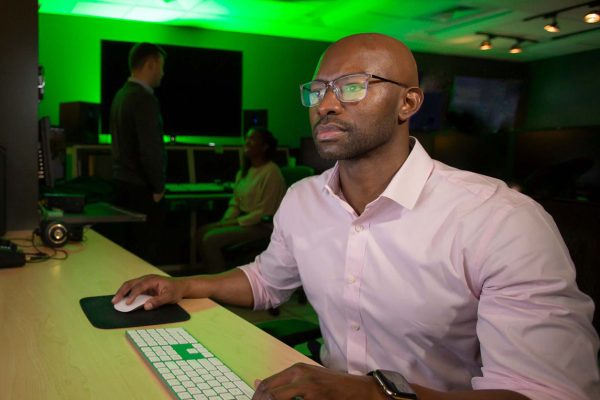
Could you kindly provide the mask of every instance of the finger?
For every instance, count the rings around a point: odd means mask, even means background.
[[[271,389],[286,385],[292,382],[300,377],[304,368],[305,364],[298,363],[288,368],[263,380],[259,384],[256,391],[270,391]]]
[[[285,385],[272,388],[268,390],[256,391],[254,399],[259,400],[263,399],[274,400],[285,400],[310,399],[306,393],[305,389],[300,381],[296,381]]]
[[[151,295],[158,294],[158,287],[160,283],[160,277],[154,275],[150,275],[139,279],[131,286],[126,304],[131,304],[135,299],[139,295],[145,293]]]
[[[177,279],[157,276],[158,282],[156,289],[156,295],[150,299],[145,303],[147,310],[166,304],[175,303],[179,302],[183,297],[182,281]]]
[[[115,304],[128,294],[134,284],[142,278],[136,278],[127,281],[123,283],[114,296],[111,300],[113,304]]]
[[[174,303],[178,301],[177,297],[175,293],[174,282],[169,282],[169,286],[165,285],[165,282],[163,282],[158,284],[158,295],[155,296],[147,300],[144,304],[144,310],[150,310],[156,308],[165,304]]]

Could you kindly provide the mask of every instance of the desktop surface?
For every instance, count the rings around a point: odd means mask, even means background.
[[[3,361],[0,376],[0,399],[129,398],[162,399],[169,398],[169,392],[126,340],[126,329],[103,330],[92,327],[80,307],[79,298],[114,293],[123,281],[149,273],[165,274],[91,230],[85,232],[86,239],[82,244],[67,247],[71,254],[65,261],[53,260],[0,271],[0,352]],[[183,327],[199,340],[245,381],[251,385],[254,380],[267,377],[298,362],[315,363],[209,299],[184,299],[179,303],[192,317],[187,322],[144,327]],[[30,237],[30,232],[11,233],[5,236],[11,240]]]

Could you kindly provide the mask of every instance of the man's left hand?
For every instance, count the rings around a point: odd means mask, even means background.
[[[383,393],[373,378],[369,376],[360,376],[334,371],[321,367],[299,363],[262,381],[255,381],[256,391],[252,400],[286,400],[295,399],[312,400],[317,399],[322,400],[355,399],[359,400],[374,399],[385,399]]]

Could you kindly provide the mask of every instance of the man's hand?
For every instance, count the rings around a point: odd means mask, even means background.
[[[323,400],[355,399],[360,400],[376,399],[386,400],[383,392],[371,376],[357,376],[331,370],[321,367],[304,364],[295,364],[295,365],[262,381],[256,381],[257,388],[252,400],[288,400],[296,398],[306,400],[312,400],[316,399]]]
[[[153,193],[153,201],[156,203],[160,202],[163,197],[165,193],[164,191],[160,193]]]
[[[171,304],[179,302],[185,296],[186,286],[186,281],[155,275],[147,275],[142,277],[126,281],[118,290],[112,301],[114,305],[129,293],[127,304],[130,304],[139,294],[146,294],[154,296],[144,304],[144,309],[149,310],[165,304]]]

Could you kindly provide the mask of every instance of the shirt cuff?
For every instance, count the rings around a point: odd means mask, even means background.
[[[265,285],[261,284],[262,278],[260,273],[258,264],[254,262],[252,263],[238,267],[246,276],[250,284],[252,291],[254,302],[253,306],[253,310],[265,310],[271,308],[271,302],[267,293],[264,289]]]

